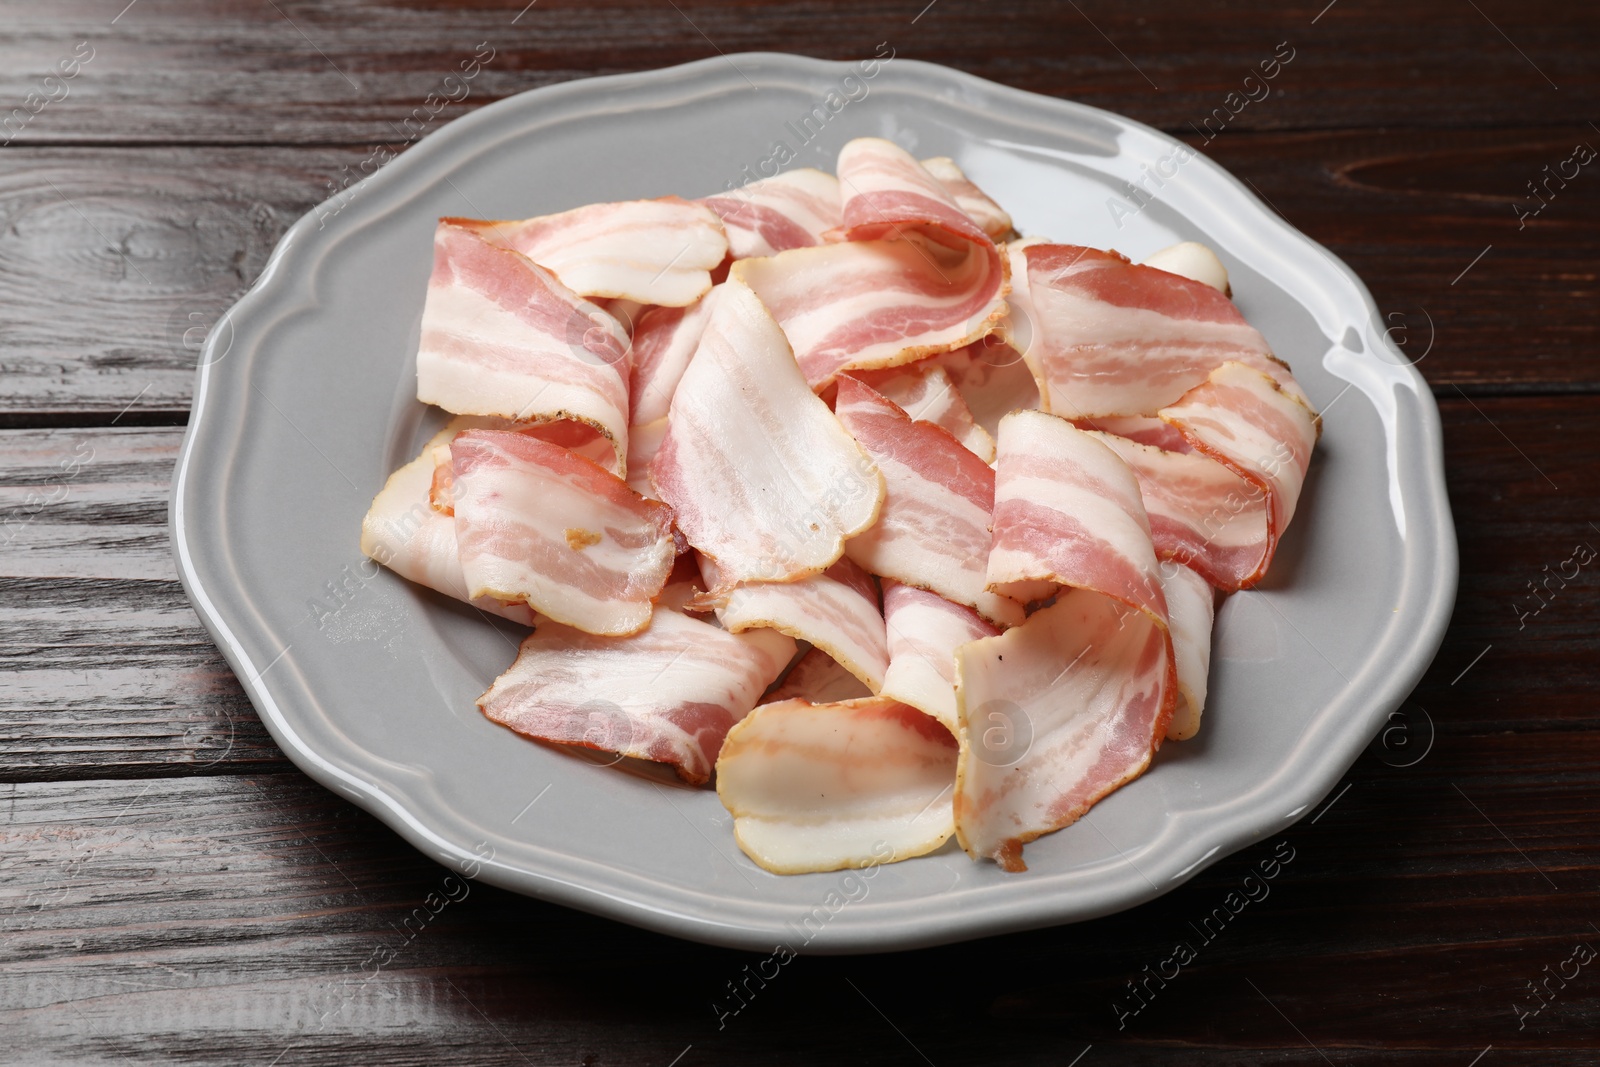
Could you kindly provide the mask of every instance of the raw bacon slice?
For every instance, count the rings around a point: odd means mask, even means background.
[[[962,645],[1001,632],[971,610],[932,593],[894,581],[885,581],[883,593],[890,661],[880,694],[910,705],[935,718],[954,734],[958,729],[955,683],[955,650]]]
[[[1009,334],[1039,381],[1044,409],[1074,419],[1150,414],[1175,401],[1224,361],[1240,361],[1269,375],[1296,395],[1300,391],[1287,367],[1273,357],[1263,336],[1248,324],[1227,296],[1204,284],[1152,267],[1133,264],[1118,253],[1076,246],[1027,241],[1009,246],[1013,278],[1026,273],[1027,281],[1015,283]]]
[[[758,627],[772,628],[815,646],[847,669],[874,693],[881,689],[889,658],[884,619],[879,606],[879,593],[873,578],[845,556],[823,572],[791,582],[741,583],[730,588],[718,577],[716,565],[702,558],[702,571],[710,597],[717,601],[716,614],[725,629],[735,633]]]
[[[734,834],[741,849],[757,864],[774,873],[819,872],[891,862],[926,854],[944,843],[954,831],[948,798],[956,769],[957,745],[947,730],[915,708],[879,697],[816,706],[800,699],[762,705],[730,731],[717,764],[717,790],[724,805],[734,816]]]
[[[967,216],[981,228],[990,239],[998,243],[1008,238],[1013,232],[1013,222],[1009,214],[970,180],[956,163],[948,157],[936,157],[922,160],[921,165],[933,176]]]
[[[801,168],[757,181],[698,201],[721,217],[733,260],[769,256],[786,250],[823,244],[823,235],[842,224],[839,179],[814,168]]]
[[[857,678],[822,650],[814,648],[805,653],[793,666],[786,677],[764,697],[763,703],[774,703],[786,700],[801,699],[814,704],[824,704],[872,696],[871,691]]]
[[[950,376],[935,357],[905,366],[877,371],[859,371],[852,374],[896,404],[915,420],[927,422],[943,427],[986,463],[994,460],[994,441],[988,432],[977,424],[963,397],[956,389]]]
[[[940,426],[912,420],[903,410],[854,377],[840,377],[835,410],[839,420],[871,456],[887,483],[887,496],[876,525],[846,542],[845,552],[869,572],[932,591],[973,609],[992,622],[1012,626],[1023,619],[1022,605],[985,589],[985,561],[989,553],[995,481],[994,471]]]
[[[430,505],[430,491],[436,462],[435,449],[447,446],[456,431],[448,427],[425,445],[418,457],[395,471],[375,499],[362,524],[361,552],[406,579],[505,618],[528,625],[534,622],[533,612],[524,603],[504,603],[488,596],[474,600],[469,594],[457,546],[454,521]]]
[[[746,286],[730,280],[720,292],[700,344],[675,393],[664,438],[650,467],[658,495],[676,510],[678,525],[690,544],[714,560],[729,585],[745,581],[787,581],[825,570],[841,556],[845,539],[870,527],[877,519],[884,495],[882,476],[828,408],[809,389],[776,322]]]
[[[735,261],[730,275],[754,289],[782,325],[808,382],[815,388],[822,389],[845,369],[896,366],[967,344],[992,332],[1005,310],[1003,269],[980,254],[952,257],[946,250],[932,249],[912,235],[903,240],[857,241],[787,251],[771,257]]]
[[[677,556],[669,506],[645,499],[610,472],[564,448],[520,433],[471,429],[452,440],[456,537],[470,594],[524,602],[546,617],[591,633],[616,636],[635,632],[650,623],[652,600],[661,590]]]
[[[593,204],[560,213],[517,221],[445,220],[476,231],[490,242],[517,251],[556,276],[570,290],[586,297],[619,298],[649,305],[686,306],[703,296],[711,287],[710,271],[721,264],[729,248],[720,220],[709,208],[674,197]]]
[[[1269,561],[1267,496],[1259,487],[1236,474],[1227,466],[1200,453],[1170,451],[1096,431],[1092,435],[1117,453],[1137,476],[1157,557],[1196,569],[1212,586],[1233,591],[1253,585],[1264,575]],[[1177,432],[1171,425],[1163,423],[1173,434]]]
[[[833,237],[838,240],[861,241],[902,237],[911,227],[940,244],[962,253],[972,248],[993,248],[993,243],[933,174],[895,143],[881,138],[856,138],[840,150],[837,166],[841,188],[843,225]]]
[[[1021,848],[1029,841],[1072,823],[1100,799],[1144,771],[1166,730],[1175,690],[1167,634],[1156,619],[1088,589],[1071,589],[1006,633],[965,644],[955,652],[963,744],[954,802],[957,837],[973,858],[991,858],[1007,871],[1025,871]]]
[[[944,367],[969,408],[975,421],[992,437],[1002,417],[1012,411],[1037,409],[1041,403],[1038,387],[1023,357],[998,335],[991,335],[982,340],[934,358]]]
[[[652,499],[658,498],[650,476],[651,465],[666,434],[668,420],[664,417],[650,423],[631,426],[629,432],[627,466],[628,474],[627,483],[630,488],[645,497]]]
[[[417,365],[418,399],[460,414],[498,417],[521,423],[566,419],[590,424],[612,443],[618,471],[624,469],[627,446],[629,337],[609,314],[574,294],[544,269],[520,254],[489,243],[472,230],[445,222],[436,231],[434,265],[423,312]]]
[[[1211,654],[1211,638],[1214,619],[1214,594],[1211,585],[1194,570],[1176,563],[1169,563],[1162,566],[1162,583],[1169,609],[1169,621],[1173,644],[1179,694],[1176,709],[1168,725],[1166,736],[1167,740],[1187,740],[1198,732],[1205,703]]]
[[[1180,429],[1197,451],[1211,456],[1266,494],[1268,519],[1265,554],[1258,571],[1243,583],[1250,586],[1264,575],[1282,535],[1293,516],[1320,429],[1320,419],[1306,403],[1266,375],[1246,365],[1229,362],[1215,369],[1206,381],[1185,394],[1178,403],[1159,412],[1162,418]]]
[[[916,160],[888,141],[867,138],[850,141],[841,152],[838,163],[842,197],[842,226],[828,235],[835,244],[787,251],[771,257],[737,261],[730,274],[752,286],[782,326],[809,383],[821,390],[844,370],[895,366],[965,345],[992,332],[1006,313],[1007,264],[991,240]]]
[[[1024,411],[1010,414],[1000,422],[993,517],[993,545],[988,558],[988,587],[1002,591],[1022,587],[1037,595],[1034,585],[1041,582],[1091,589],[1113,597],[1165,624],[1166,612],[1148,520],[1136,478],[1119,456],[1094,436],[1051,414]]]
[[[443,439],[431,449],[436,463],[430,493],[430,504],[444,515],[454,515],[453,464],[449,444],[458,434],[469,429],[504,430],[526,434],[570,450],[609,470],[615,469],[617,460],[611,442],[588,424],[566,420],[531,425],[514,423],[508,420],[474,416],[458,416],[449,423],[439,436]]]
[[[700,341],[716,294],[713,290],[697,303],[686,308],[652,308],[641,315],[634,331],[630,391],[631,406],[630,421],[635,425],[653,422],[666,417],[673,394]]]
[[[695,784],[707,782],[729,728],[745,716],[796,651],[792,638],[767,629],[732,635],[709,623],[664,608],[656,611],[647,629],[626,637],[601,637],[545,621],[522,644],[515,662],[478,700],[478,705],[490,719],[532,738],[675,765],[681,778]]]

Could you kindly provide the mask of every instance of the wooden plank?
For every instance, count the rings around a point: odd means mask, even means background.
[[[0,1015],[11,1055],[30,1063],[98,1061],[131,1052],[194,1063],[295,1062],[671,1064],[725,1063],[920,1062],[909,1043],[937,1062],[1068,1062],[1090,1043],[1119,1062],[1164,1063],[1181,1047],[1187,1062],[1314,1063],[1313,1043],[1340,1064],[1466,1062],[1492,1042],[1502,1063],[1592,1063],[1600,984],[1575,980],[1521,1031],[1511,1007],[1546,965],[1556,969],[1578,942],[1600,944],[1587,922],[1597,881],[1600,834],[1590,814],[1600,789],[1600,734],[1456,738],[1404,771],[1364,759],[1345,794],[1309,821],[1225,861],[1154,903],[1096,922],[904,955],[790,961],[736,1013],[727,988],[762,958],[676,942],[463,881],[419,856],[373,819],[297,775],[22,784],[0,791],[6,874],[0,881]],[[1136,1011],[1126,984],[1160,968],[1182,941],[1197,955]],[[951,1010],[951,974],[966,974],[961,1010]]]
[[[1600,636],[1593,621],[1600,616],[1600,551],[1600,409],[1591,398],[1468,399],[1444,389],[1441,404],[1445,422],[1447,477],[1460,548],[1461,574],[1455,614],[1445,644],[1412,699],[1434,717],[1441,730],[1596,729],[1600,716],[1593,694],[1600,691]]]
[[[181,428],[0,431],[0,673],[0,721],[4,721],[1,764],[8,779],[57,774],[211,773],[284,761],[178,586],[167,534],[167,506]]]
[[[12,780],[237,770],[282,760],[178,588],[166,540],[167,484],[183,431],[176,428],[0,431],[0,538],[12,537],[0,560],[0,672],[0,776]],[[1591,621],[1600,615],[1600,561],[1563,566],[1581,541],[1600,550],[1592,502],[1600,497],[1600,414],[1591,397],[1448,398],[1443,401],[1449,482],[1461,544],[1462,578],[1455,617],[1435,662],[1412,698],[1440,735],[1511,730],[1594,730],[1600,719],[1591,694],[1600,690],[1600,643]],[[29,493],[43,503],[30,519]],[[1544,590],[1540,609],[1529,582]]]
[[[8,311],[0,330],[0,418],[27,419],[86,412],[99,419],[186,410],[192,395],[194,361],[205,330],[256,277],[284,229],[325,195],[328,182],[371,151],[355,148],[8,149],[0,157],[0,296]],[[1418,366],[1436,383],[1497,390],[1600,389],[1598,329],[1587,310],[1599,299],[1592,250],[1600,241],[1600,198],[1581,183],[1600,179],[1585,173],[1524,225],[1513,208],[1534,202],[1524,187],[1546,165],[1560,164],[1588,128],[1538,130],[1224,135],[1205,148],[1301,227],[1343,257],[1368,281],[1379,305],[1415,353],[1433,347]],[[1506,316],[1504,307],[1526,308],[1526,315]]]
[[[1564,188],[1559,178],[1538,187],[1546,205],[1529,188],[1560,168],[1581,142],[1600,148],[1594,129],[1584,126],[1558,129],[1488,131],[1471,133],[1406,130],[1218,138],[1205,149],[1293,224],[1343,258],[1366,283],[1399,344],[1434,386],[1461,385],[1476,394],[1550,389],[1600,390],[1599,327],[1585,311],[1600,299],[1600,283],[1592,250],[1600,239],[1600,171],[1580,176]]]
[[[342,166],[355,164],[364,154],[356,149],[250,150],[227,152],[184,150],[10,150],[0,153],[0,299],[7,311],[0,339],[0,413],[94,412],[106,417],[152,411],[187,411],[192,394],[199,347],[209,326],[253,283],[285,229],[310,208]]]
[[[49,5],[17,5],[0,30],[0,100],[29,114],[14,143],[81,141],[192,143],[379,141],[393,137],[393,127],[482,45],[494,50],[461,108],[575,77],[640,70],[741,51],[774,50],[847,58],[867,56],[885,41],[903,57],[934,61],[1028,90],[1077,99],[1176,131],[1226,106],[1237,129],[1337,128],[1395,123],[1435,126],[1519,126],[1534,112],[1545,122],[1582,123],[1600,80],[1592,58],[1592,16],[1583,6],[1548,0],[1461,5],[1440,0],[1402,5],[1363,0],[1285,6],[1262,0],[1229,6],[1227,13],[1174,0],[1128,8],[1103,2],[1069,5],[1027,0],[1000,8],[970,2],[829,4],[806,0],[759,6],[746,0],[705,0],[675,5],[642,0],[614,2],[458,3],[397,7],[368,0],[331,5],[144,0],[120,15],[95,0],[57,0]],[[94,52],[65,83],[43,83],[81,44]],[[1294,57],[1268,84],[1244,81],[1276,55]]]

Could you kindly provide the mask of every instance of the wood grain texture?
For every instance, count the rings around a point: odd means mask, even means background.
[[[106,418],[186,411],[192,394],[195,360],[206,329],[256,277],[284,229],[326,195],[329,181],[371,152],[369,147],[118,149],[17,149],[0,151],[0,299],[9,311],[0,324],[0,419],[85,411]],[[1524,187],[1586,137],[1600,147],[1600,136],[1580,127],[1511,131],[1417,131],[1223,135],[1205,148],[1303,230],[1345,258],[1370,287],[1397,340],[1429,355],[1417,364],[1431,382],[1483,391],[1600,390],[1600,328],[1587,312],[1600,298],[1593,249],[1600,244],[1600,172],[1583,172],[1538,215],[1520,222],[1515,207],[1536,202]],[[1492,249],[1456,281],[1489,244]]]
[[[0,431],[0,725],[0,773],[9,779],[84,774],[211,773],[283,761],[178,585],[167,534],[168,496],[182,429],[112,429]]]
[[[1551,0],[1514,5],[1492,0],[1477,5],[1339,0],[1290,5],[1254,0],[1220,9],[1171,1],[1128,8],[1097,0],[1074,5],[1032,0],[995,5],[959,0],[827,4],[816,1],[701,0],[673,5],[644,0],[596,4],[557,0],[395,5],[353,0],[340,3],[143,0],[112,22],[118,6],[83,0],[12,1],[0,26],[0,100],[21,104],[81,41],[96,50],[58,103],[46,105],[17,135],[15,144],[72,141],[191,143],[380,141],[483,41],[496,52],[474,83],[466,107],[575,77],[640,70],[741,51],[780,50],[831,58],[859,58],[887,41],[900,57],[938,62],[1023,89],[1077,99],[1177,131],[1209,114],[1285,41],[1295,54],[1268,97],[1242,110],[1232,124],[1242,129],[1377,127],[1403,116],[1411,126],[1512,126],[1589,120],[1600,73],[1592,61],[1593,19],[1583,6]]]
[[[29,1062],[73,1062],[125,1054],[186,1063],[237,1063],[237,1048],[283,1063],[666,1064],[692,1045],[680,1063],[919,1063],[918,1048],[934,1063],[1068,1062],[1090,1043],[1102,1063],[1313,1063],[1312,1043],[1339,1064],[1464,1062],[1491,1043],[1503,1063],[1591,1063],[1600,1039],[1588,1022],[1600,1008],[1600,983],[1585,973],[1521,1030],[1513,1006],[1529,981],[1599,936],[1577,919],[1600,886],[1600,830],[1589,816],[1600,789],[1600,748],[1590,733],[1557,756],[1539,736],[1447,738],[1418,766],[1398,770],[1364,758],[1343,794],[1310,822],[1221,863],[1157,902],[1097,922],[900,955],[791,961],[737,1011],[727,988],[762,958],[677,942],[465,882],[418,856],[374,820],[296,775],[15,785],[0,794],[8,874],[0,888],[0,1020],[10,1040],[39,1054]],[[1181,940],[1198,955],[1135,1013],[1126,983],[1161,965]],[[1237,909],[1203,928],[1217,907]]]
[[[0,301],[8,310],[0,325],[0,413],[94,412],[112,416],[153,411],[187,411],[201,343],[210,325],[253,283],[285,229],[310,208],[340,169],[365,155],[356,149],[262,150],[34,150],[11,148],[0,152]]]
[[[1204,148],[1293,224],[1345,260],[1368,286],[1396,341],[1443,398],[1458,396],[1455,385],[1475,394],[1560,390],[1600,391],[1600,326],[1588,311],[1600,300],[1600,275],[1594,251],[1600,244],[1600,160],[1565,186],[1551,181],[1546,206],[1529,190],[1529,183],[1543,183],[1582,142],[1600,151],[1600,135],[1587,125],[1560,128],[1462,132],[1409,129],[1218,138]]]

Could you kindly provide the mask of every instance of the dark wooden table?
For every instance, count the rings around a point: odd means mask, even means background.
[[[1596,322],[1600,160],[1553,181],[1582,142],[1600,149],[1600,8],[1567,0],[1323,0],[1226,4],[1073,2],[648,0],[313,5],[302,0],[4,0],[0,5],[0,744],[0,1061],[9,1063],[402,1064],[1105,1064],[1572,1065],[1600,1063],[1600,938],[1600,560],[1571,571],[1576,545],[1600,546],[1600,362]],[[902,55],[1119,111],[1185,137],[1285,41],[1295,60],[1204,149],[1362,274],[1420,362],[1443,411],[1449,484],[1461,545],[1461,586],[1449,637],[1408,706],[1408,743],[1364,756],[1322,809],[1281,837],[1296,857],[1256,902],[1120,1028],[1115,1004],[1277,846],[1278,838],[1227,859],[1160,901],[1092,923],[904,955],[799,960],[720,1028],[711,1006],[754,957],[673,941],[478,885],[409,942],[396,927],[444,875],[365,813],[309,782],[272,744],[177,585],[166,534],[169,481],[192,393],[194,340],[257,274],[283,230],[380,145],[401,147],[397,126],[483,41],[495,58],[431,127],[499,97],[562,80],[759,48],[862,57],[886,40]],[[376,945],[401,943],[396,960],[373,978],[361,967]]]

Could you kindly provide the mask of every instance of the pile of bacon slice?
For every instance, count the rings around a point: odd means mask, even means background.
[[[687,783],[715,782],[745,853],[771,872],[823,871],[925,854],[955,836],[970,855],[1021,871],[1024,843],[1068,824],[1147,767],[1161,742],[1194,736],[1204,707],[1215,597],[1260,581],[1294,509],[1321,424],[1293,377],[1230,301],[1223,265],[1202,245],[1178,245],[1139,265],[1114,252],[1016,237],[1010,217],[946,159],[919,161],[888,141],[862,138],[843,147],[835,176],[799,169],[711,198],[602,203],[524,221],[441,220],[417,352],[418,398],[456,416],[378,495],[363,525],[362,550],[403,577],[533,628],[511,666],[477,702],[489,718],[531,738],[670,764]]]

